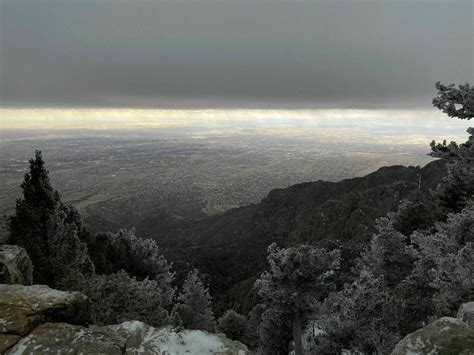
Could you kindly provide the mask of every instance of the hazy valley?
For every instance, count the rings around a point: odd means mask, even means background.
[[[48,160],[49,170],[64,199],[80,209],[90,227],[95,230],[115,230],[135,226],[141,235],[158,238],[163,231],[168,232],[181,225],[183,221],[198,219],[234,208],[258,202],[272,190],[307,181],[336,181],[366,174],[387,165],[424,165],[433,159],[426,155],[429,138],[440,136],[439,128],[427,128],[431,123],[416,118],[407,120],[363,119],[357,118],[342,127],[339,122],[329,122],[322,120],[268,120],[256,124],[245,120],[228,122],[224,118],[207,127],[191,124],[187,126],[128,130],[24,130],[5,129],[1,134],[0,176],[4,186],[0,193],[0,211],[2,215],[12,213],[19,186],[27,167],[26,162],[35,149],[40,149]],[[464,129],[453,123],[448,138],[462,135]]]

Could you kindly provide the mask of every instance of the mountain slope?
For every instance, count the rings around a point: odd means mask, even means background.
[[[356,256],[374,231],[374,220],[392,211],[396,211],[402,199],[419,200],[440,182],[446,171],[444,161],[434,161],[422,168],[398,166],[384,167],[366,176],[335,182],[318,181],[298,184],[288,188],[274,190],[259,203],[230,210],[223,214],[204,219],[182,228],[177,235],[169,236],[158,241],[164,248],[166,257],[174,262],[177,268],[187,269],[182,260],[187,260],[212,276],[211,283],[212,289],[227,306],[230,304],[235,306],[232,293],[245,297],[245,293],[235,289],[235,284],[241,282],[246,285],[244,289],[249,289],[250,281],[265,267],[267,247],[274,242],[284,246],[304,242],[321,245],[329,248],[338,247],[342,249],[344,258],[348,262]],[[234,291],[227,292],[233,286]]]

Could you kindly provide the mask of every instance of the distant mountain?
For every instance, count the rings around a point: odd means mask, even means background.
[[[374,232],[374,220],[396,210],[403,199],[416,200],[423,198],[438,184],[446,173],[445,162],[438,160],[427,164],[424,168],[396,166],[385,167],[365,176],[334,182],[321,181],[302,183],[287,188],[272,190],[268,196],[259,203],[230,210],[222,214],[188,224],[178,231],[159,240],[160,247],[164,248],[165,256],[174,263],[177,269],[187,269],[187,262],[197,266],[203,271],[211,276],[211,288],[223,308],[230,307],[245,312],[252,304],[253,293],[251,291],[253,281],[265,266],[268,245],[275,242],[282,246],[287,246],[304,242],[332,248],[336,247],[341,248],[347,269]]]

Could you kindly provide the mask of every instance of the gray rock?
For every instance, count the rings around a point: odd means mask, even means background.
[[[466,323],[466,324],[472,328],[474,328],[474,302],[469,302],[461,305],[458,311],[457,318],[461,320]]]
[[[14,284],[31,285],[33,282],[33,265],[25,249],[15,245],[0,245],[0,284]]]
[[[169,327],[155,328],[138,321],[132,321],[112,326],[92,326],[88,328],[64,323],[48,323],[38,326],[27,336],[19,341],[5,353],[18,355],[23,354],[123,354],[131,355],[146,354],[204,354],[227,355],[245,355],[249,352],[243,344],[227,339],[223,334],[211,334],[203,331],[191,330],[182,330],[178,332]]]
[[[474,329],[469,327],[466,323],[456,318],[447,317],[443,317],[428,325],[414,332],[409,334],[399,342],[393,351],[391,355],[403,355],[430,354],[434,355],[438,354],[449,355],[470,355],[474,354]]]
[[[87,297],[78,292],[68,292],[55,290],[43,285],[23,286],[25,285],[10,285],[0,284],[0,334],[10,334],[23,336],[40,324],[49,321],[66,321],[74,323],[78,322],[81,318],[80,316],[86,306]]]
[[[1,334],[0,335],[0,354],[4,354],[7,350],[17,343],[21,337],[17,335]]]
[[[77,306],[82,306],[88,298],[80,292],[71,292],[52,289],[45,285],[34,285],[30,286],[18,285],[12,285],[0,284],[0,305],[6,305],[24,308],[28,314],[48,313],[49,314],[62,311]]]
[[[125,343],[125,338],[112,333],[106,334],[97,330],[89,329],[84,327],[72,325],[64,323],[46,323],[37,327],[27,336],[18,341],[6,354],[102,354],[106,355],[121,354]]]
[[[43,285],[26,286],[17,284],[13,285],[0,284],[0,353],[2,354],[19,342],[21,338],[29,333],[39,325],[48,321],[60,321],[66,319],[73,322],[80,318],[78,316],[86,305],[87,297],[77,292],[67,292],[55,290]]]
[[[0,353],[7,354],[123,354],[131,355],[140,354],[205,354],[226,355],[248,355],[248,349],[241,343],[228,339],[222,334],[213,334],[197,330],[176,330],[170,327],[155,328],[142,322],[136,321],[125,322],[119,325],[101,326],[86,326],[68,324],[61,321],[65,314],[77,314],[86,304],[87,299],[82,293],[58,291],[42,285],[25,286],[19,285],[0,285]],[[70,317],[71,322],[77,321],[78,317]]]
[[[176,330],[171,327],[155,328],[138,321],[130,321],[117,325],[101,327],[115,334],[119,333],[123,335],[127,338],[124,354],[128,355],[145,354],[203,354],[230,355],[243,355],[248,354],[248,350],[244,344],[226,338],[224,334],[214,334],[199,330]]]

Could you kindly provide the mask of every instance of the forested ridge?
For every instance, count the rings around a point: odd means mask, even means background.
[[[155,326],[165,325],[222,332],[261,354],[285,354],[292,350],[297,354],[334,354],[346,349],[367,353],[389,354],[400,339],[439,317],[453,315],[461,303],[474,300],[474,128],[468,128],[468,140],[463,143],[432,142],[430,155],[439,159],[422,168],[396,166],[386,167],[364,177],[345,180],[337,183],[319,181],[301,184],[273,191],[258,204],[243,207],[184,226],[174,235],[163,234],[152,239],[141,239],[133,229],[113,232],[90,233],[78,210],[64,202],[50,180],[41,152],[37,151],[21,186],[24,195],[16,201],[15,215],[7,217],[8,242],[25,248],[34,265],[34,281],[59,289],[81,291],[89,297],[91,306],[82,316],[88,324],[112,324],[130,320],[140,320]],[[454,118],[469,120],[474,116],[474,89],[467,85],[438,85],[433,105]]]

